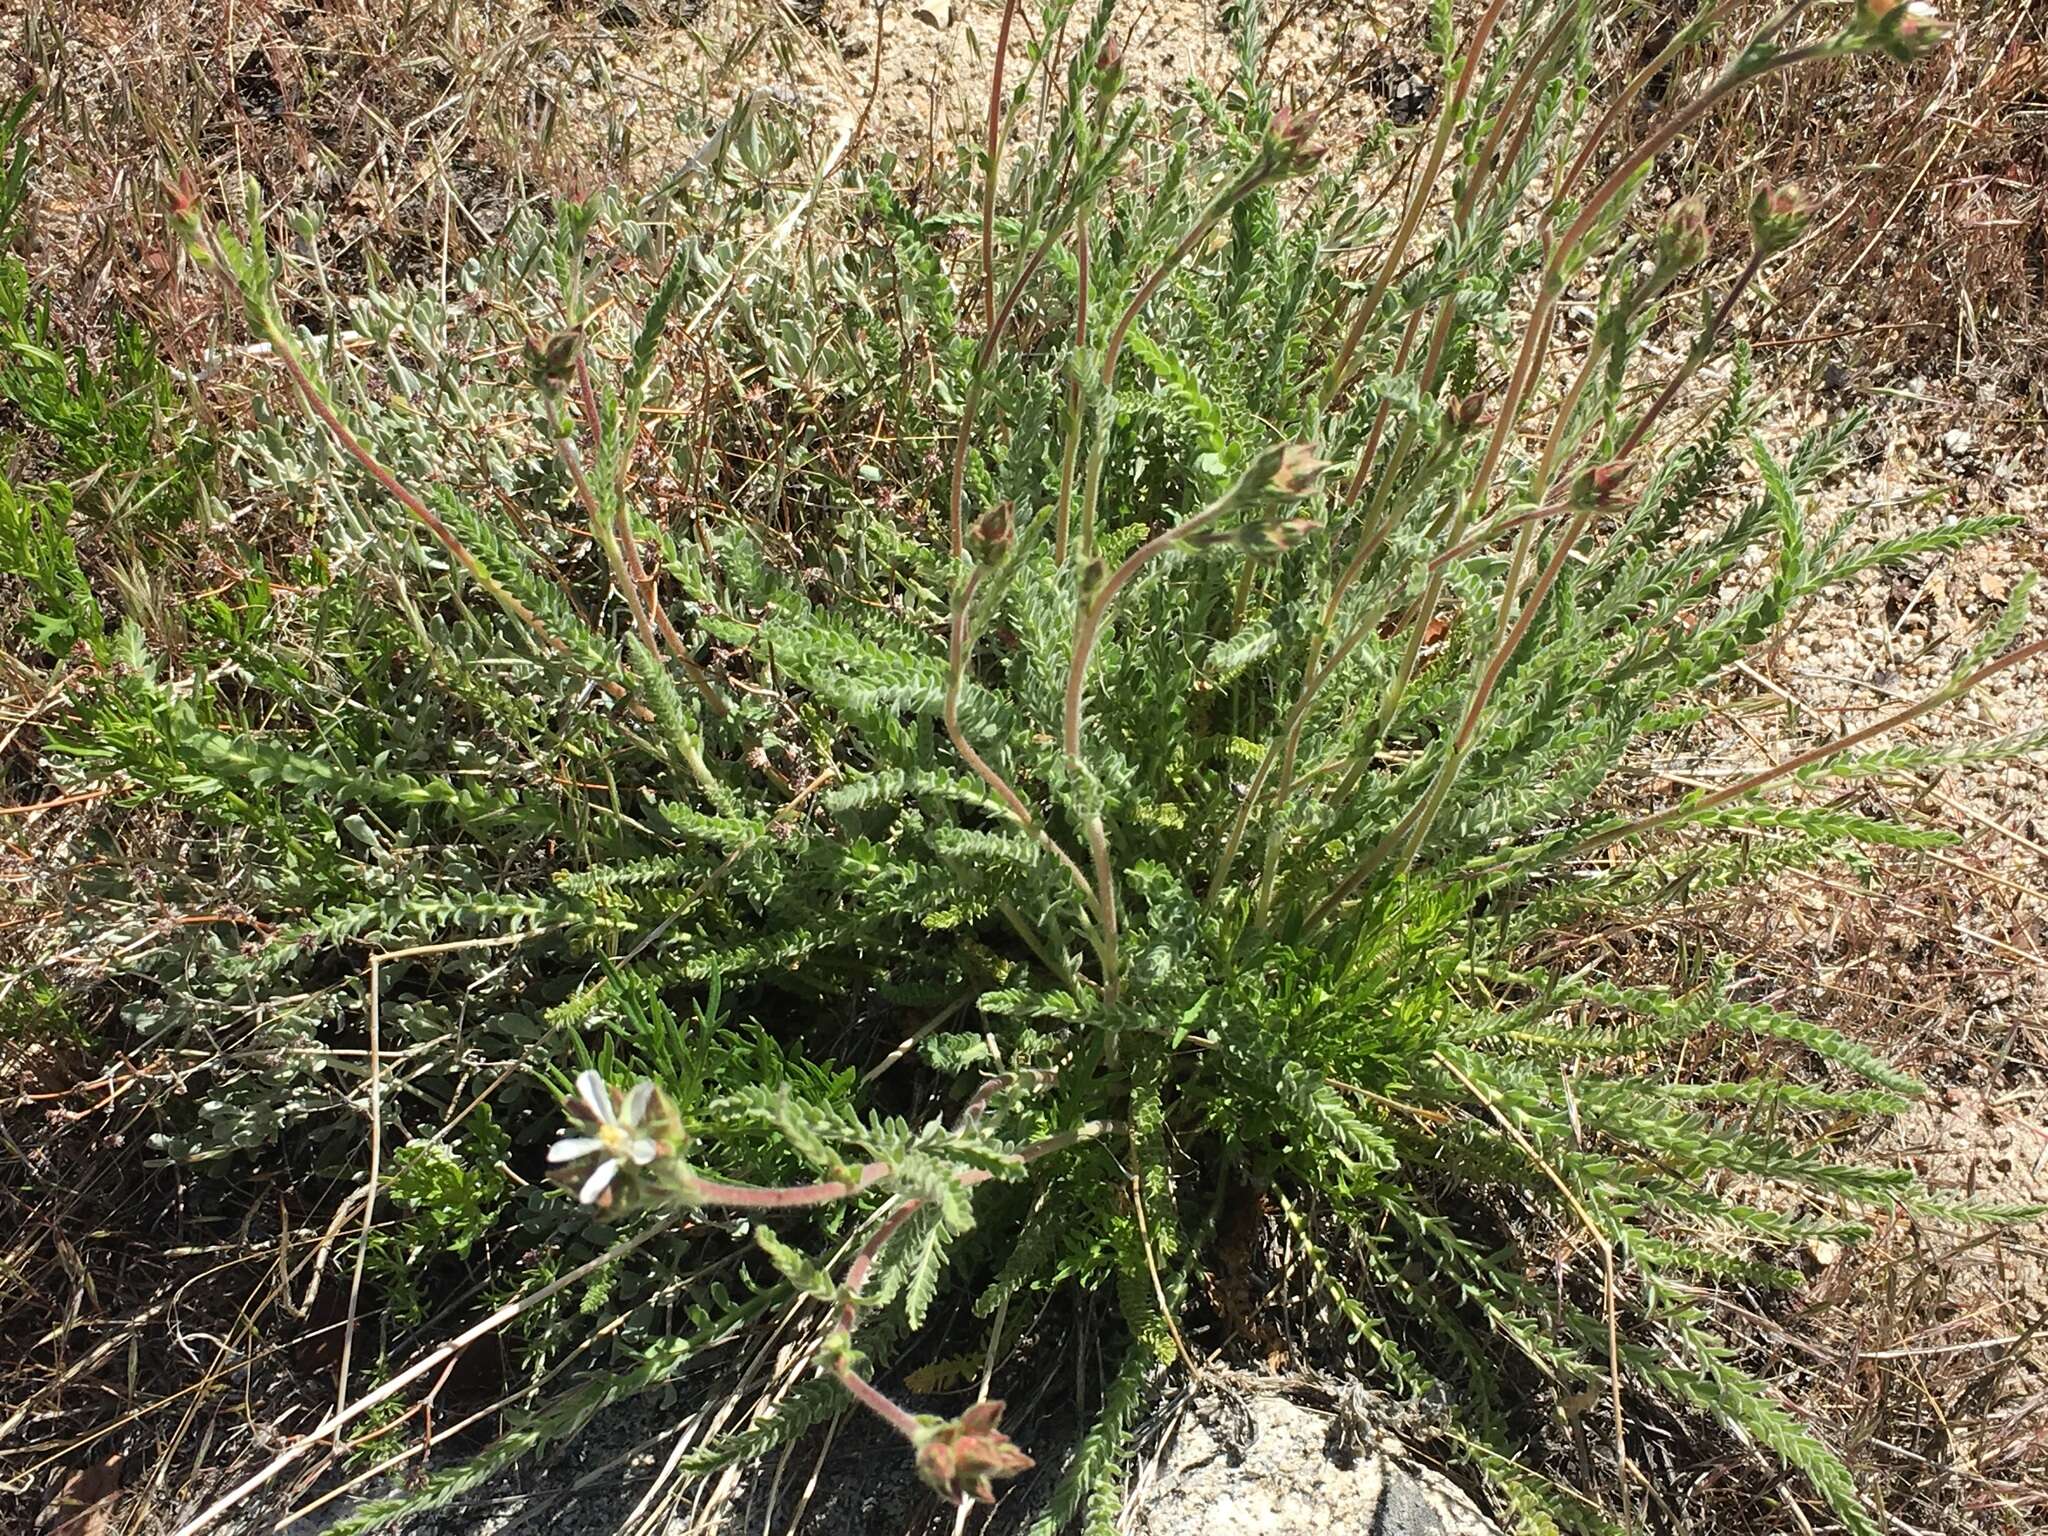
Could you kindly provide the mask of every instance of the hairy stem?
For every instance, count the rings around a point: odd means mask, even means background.
[[[1057,859],[1076,884],[1085,900],[1093,901],[1093,893],[1088,880],[1070,856],[1051,837],[1014,788],[969,744],[959,722],[959,707],[970,643],[970,609],[984,571],[978,565],[968,576],[956,607],[951,632],[948,684],[943,704],[943,721],[954,748],[983,782],[1002,800],[1014,819]]]
[[[1566,849],[1564,857],[1587,853],[1635,837],[1739,799],[1890,732],[1967,693],[1989,679],[2048,652],[2048,637],[2028,644],[1959,678],[1922,700],[1858,730],[1842,735],[1700,798],[1583,838]]]
[[[1084,207],[1077,221],[1075,240],[1077,291],[1073,353],[1057,500],[1054,558],[1056,565],[1066,564],[1074,479],[1080,437],[1084,426],[1083,389],[1089,313],[1090,264],[1089,209]]]

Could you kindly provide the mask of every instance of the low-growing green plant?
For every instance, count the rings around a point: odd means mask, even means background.
[[[95,362],[59,337],[49,300],[38,293],[25,262],[6,247],[20,218],[32,166],[31,143],[23,128],[34,100],[24,96],[0,108],[0,452],[7,460],[0,481],[0,567],[17,587],[0,608],[9,639],[37,658],[62,657],[81,641],[98,640],[107,626],[102,604],[78,557],[73,529],[88,524],[97,543],[136,562],[149,538],[190,515],[201,495],[208,452],[204,436],[176,423],[183,415],[174,383],[142,328],[116,320],[103,360]]]
[[[224,918],[130,944],[125,963],[153,977],[133,1023],[192,1080],[182,1148],[359,1164],[365,1104],[396,1152],[388,1190],[423,1243],[488,1244],[487,1222],[558,1223],[533,1301],[630,1275],[644,1342],[472,1461],[349,1518],[354,1530],[445,1499],[792,1300],[810,1301],[821,1379],[671,1465],[698,1474],[785,1443],[853,1396],[905,1435],[935,1489],[978,1497],[1029,1463],[983,1402],[950,1421],[912,1414],[880,1385],[890,1357],[955,1304],[1004,1324],[1026,1295],[1113,1294],[1126,1342],[1085,1436],[1044,1492],[1040,1531],[1113,1529],[1134,1424],[1182,1341],[1221,1208],[1248,1188],[1271,1190],[1363,1372],[1444,1408],[1445,1431],[1526,1528],[1611,1529],[1631,1513],[1631,1399],[1717,1417],[1801,1469],[1844,1528],[1875,1533],[1849,1473],[1715,1329],[1715,1283],[1787,1284],[1774,1250],[1858,1235],[1871,1211],[1939,1206],[1902,1171],[1847,1165],[1789,1132],[1802,1114],[1895,1108],[1916,1086],[1859,1043],[1741,996],[1722,967],[1662,989],[1559,966],[1554,935],[1872,843],[1923,847],[1940,833],[1762,792],[2036,749],[2038,737],[1958,750],[1867,743],[2031,656],[2018,599],[1932,698],[1761,772],[1669,798],[1626,778],[1631,751],[1697,721],[1702,690],[1829,584],[2002,527],[1978,517],[1876,545],[1802,510],[1855,431],[1837,422],[1777,455],[1755,432],[1748,362],[1731,330],[1742,292],[1806,223],[1795,188],[1758,189],[1740,275],[1714,277],[1696,203],[1642,225],[1633,198],[1660,154],[1731,93],[1812,60],[1939,41],[1919,8],[1795,6],[1632,142],[1616,136],[1665,60],[1603,93],[1586,83],[1586,0],[1487,5],[1462,41],[1439,24],[1447,91],[1432,124],[1336,158],[1248,76],[1165,117],[1128,94],[1107,0],[1072,49],[995,88],[981,158],[935,189],[860,177],[765,106],[649,203],[608,196],[525,217],[449,294],[397,285],[336,305],[319,332],[288,323],[276,290],[319,291],[319,219],[298,215],[293,252],[176,206],[192,258],[233,285],[293,396],[238,445],[250,481],[318,510],[322,579],[250,602],[182,657],[152,654],[132,625],[111,633],[54,750],[188,819],[186,879]],[[1617,1491],[1564,1487],[1516,1454],[1530,1425],[1559,1410],[1600,1430]],[[587,1124],[552,1150],[570,1191],[636,1233],[608,1251],[567,1200],[479,1173],[503,1154],[533,1171],[559,1095]],[[1722,1036],[1765,1046],[1771,1070],[1705,1082],[1660,1067],[1676,1043]],[[487,1094],[518,1146],[459,1156],[444,1139]],[[570,1358],[577,1317],[527,1312],[513,1274],[494,1293]],[[403,1372],[334,1416],[339,1429],[417,1378]],[[1642,354],[1699,306],[1676,363]],[[132,918],[114,891],[93,916],[120,941]],[[1727,356],[1714,411],[1681,423]],[[1790,1070],[1810,1056],[1845,1080],[1811,1086]],[[1714,33],[1708,4],[1666,52]]]

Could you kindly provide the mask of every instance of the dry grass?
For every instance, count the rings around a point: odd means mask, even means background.
[[[1732,102],[1678,172],[1715,179],[1797,181],[1811,193],[1821,213],[1815,232],[1771,284],[1791,317],[1787,337],[1846,333],[1866,359],[1902,354],[1927,367],[1965,369],[2048,402],[2048,372],[2037,363],[2048,314],[2048,11],[2033,0],[1954,0],[1939,9],[1956,23],[1952,47],[1912,67],[1855,60],[1780,76],[1769,88]],[[1755,25],[1779,9],[1767,0],[1744,0],[1733,8],[1737,24]],[[1663,0],[1673,15],[1691,8]]]
[[[1734,956],[1753,996],[1777,1000],[1884,1049],[1930,1084],[1931,1096],[1894,1124],[1847,1134],[1846,1153],[1911,1165],[1935,1190],[1997,1201],[2037,1201],[2048,1195],[2048,1014],[2048,962],[2042,958],[2048,897],[2037,885],[2015,890],[2007,861],[1983,837],[1934,861],[1904,854],[1882,860],[1878,878],[1860,890],[1821,876],[1794,876],[1719,909],[1689,913],[1653,950],[1709,945]],[[1853,1250],[1817,1243],[1804,1254],[1810,1284],[1790,1297],[1724,1297],[1726,1328],[1842,1449],[1900,1532],[2019,1532],[2039,1529],[2048,1508],[2048,1248],[2039,1229],[1968,1230],[1900,1219]],[[1780,1489],[1764,1502],[1775,1530],[1793,1490]],[[1732,1525],[1708,1518],[1695,1528],[1712,1532]],[[1732,1446],[1725,1454],[1731,1468],[1748,1458]]]
[[[317,203],[326,211],[327,258],[338,277],[369,270],[435,282],[497,236],[513,208],[532,198],[574,193],[640,171],[632,129],[605,110],[616,47],[602,22],[529,1],[428,0],[420,5],[351,0],[335,5],[238,5],[229,0],[33,0],[10,26],[22,68],[41,97],[33,121],[42,154],[29,212],[31,266],[46,278],[81,336],[105,305],[146,317],[174,354],[195,357],[222,339],[220,317],[175,279],[175,261],[161,231],[165,184],[175,179],[237,206],[241,179],[253,176],[272,208]]]

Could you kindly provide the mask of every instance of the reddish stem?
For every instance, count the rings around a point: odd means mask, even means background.
[[[993,224],[997,177],[1002,149],[1002,101],[1008,45],[1018,0],[1006,0],[999,27],[992,69],[987,120],[987,159],[982,208],[981,248],[983,269],[982,293],[985,332],[995,331]]]
[[[834,1360],[834,1371],[843,1388],[857,1401],[914,1444],[920,1427],[916,1417],[889,1398],[856,1372],[848,1361],[842,1358]]]

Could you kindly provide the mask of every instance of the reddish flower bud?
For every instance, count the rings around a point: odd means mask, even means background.
[[[1311,142],[1318,120],[1316,114],[1310,113],[1297,117],[1290,108],[1283,107],[1274,113],[1268,127],[1268,152],[1272,154],[1282,174],[1297,174],[1314,166],[1326,152],[1326,147]]]
[[[1484,390],[1475,390],[1451,402],[1447,414],[1453,426],[1461,431],[1469,431],[1483,424],[1487,418],[1488,396]]]
[[[1309,444],[1294,443],[1285,446],[1279,456],[1278,464],[1270,482],[1270,488],[1275,494],[1297,500],[1312,493],[1321,477],[1332,465],[1319,459]]]
[[[1681,200],[1668,211],[1658,230],[1656,249],[1657,266],[1669,273],[1681,272],[1694,266],[1706,258],[1711,244],[1708,211],[1703,200],[1695,197]]]
[[[1944,44],[1950,36],[1950,27],[1925,0],[1859,0],[1857,21],[1859,27],[1878,48],[1895,58],[1908,62],[1924,56]]]
[[[954,1501],[967,1496],[985,1503],[995,1502],[991,1479],[1012,1477],[1034,1466],[1034,1461],[997,1428],[1005,1404],[999,1400],[984,1400],[969,1407],[955,1420],[926,1422],[918,1430],[914,1440],[918,1475],[931,1489]]]
[[[1006,500],[993,504],[970,528],[968,543],[970,552],[978,563],[992,563],[1008,552],[1014,540],[1012,504]]]
[[[1787,183],[1774,187],[1760,185],[1750,204],[1749,219],[1758,254],[1768,257],[1786,249],[1797,241],[1806,229],[1811,217],[1811,207],[1804,191],[1796,183]]]
[[[1574,505],[1609,507],[1619,500],[1619,491],[1633,473],[1633,461],[1619,460],[1597,466],[1581,474],[1573,484],[1572,501]]]
[[[1592,483],[1596,494],[1604,499],[1612,496],[1634,471],[1632,462],[1624,460],[1611,462],[1595,468],[1592,472]]]

